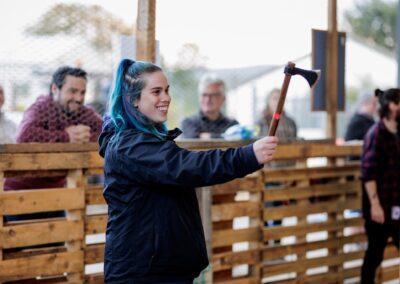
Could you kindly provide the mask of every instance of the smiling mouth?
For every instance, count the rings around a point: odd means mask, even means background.
[[[164,106],[166,107],[157,107],[157,109],[163,112],[167,112],[168,110],[168,106]]]

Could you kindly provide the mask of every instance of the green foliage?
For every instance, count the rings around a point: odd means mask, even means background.
[[[345,19],[350,26],[353,32],[358,35],[390,50],[394,50],[396,41],[396,23],[397,1],[369,0],[365,1],[358,1],[355,6],[354,10],[345,12]]]
[[[134,28],[128,26],[121,20],[99,6],[95,5],[91,6],[86,6],[78,4],[57,4],[51,8],[41,17],[39,21],[25,30],[26,33],[34,35],[55,35],[59,34],[72,35],[79,35],[89,40],[94,47],[103,50],[111,50],[111,45],[112,35],[115,33],[128,35],[134,33]]]

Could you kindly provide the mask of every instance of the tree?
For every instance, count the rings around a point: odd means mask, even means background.
[[[345,12],[345,19],[350,26],[353,33],[371,41],[390,50],[394,51],[396,40],[396,33],[397,1],[369,0],[367,1],[358,1],[353,10]]]
[[[127,25],[121,20],[99,6],[95,5],[91,6],[87,6],[78,4],[57,4],[48,10],[40,19],[37,23],[25,30],[26,33],[36,35],[55,35],[59,34],[72,35],[78,35],[87,38],[94,47],[103,50],[110,50],[112,42],[112,34],[116,33],[130,35],[134,33],[134,28]]]

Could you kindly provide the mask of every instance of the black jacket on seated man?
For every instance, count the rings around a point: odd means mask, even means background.
[[[200,133],[207,132],[211,132],[211,138],[221,138],[221,134],[225,132],[225,130],[234,125],[239,123],[235,120],[229,118],[220,113],[220,117],[216,120],[209,120],[201,111],[197,114],[187,118],[182,121],[182,129],[184,138],[200,138]]]

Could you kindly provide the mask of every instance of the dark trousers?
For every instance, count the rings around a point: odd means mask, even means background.
[[[361,284],[374,284],[376,270],[381,263],[383,259],[384,251],[388,241],[389,237],[392,237],[394,243],[399,250],[399,243],[400,223],[386,222],[383,224],[379,224],[370,220],[366,220],[365,225],[365,230],[367,235],[368,241],[368,247],[364,257],[364,259],[361,271]]]

